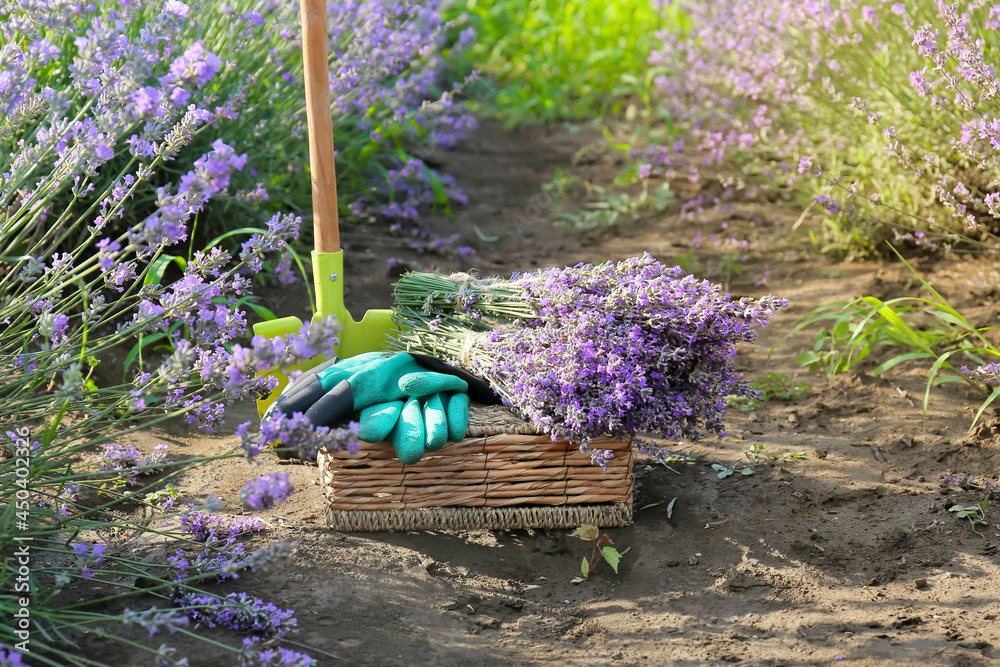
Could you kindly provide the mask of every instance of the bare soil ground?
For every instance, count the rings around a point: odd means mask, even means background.
[[[324,665],[700,665],[704,664],[819,665],[842,661],[860,665],[991,665],[1000,661],[999,519],[977,529],[947,511],[953,504],[979,504],[986,493],[946,488],[939,481],[946,470],[991,476],[1000,471],[1000,422],[989,411],[970,434],[972,409],[984,398],[962,383],[934,389],[925,427],[921,411],[927,367],[904,365],[878,379],[867,375],[873,363],[828,381],[795,365],[794,356],[813,345],[811,332],[780,342],[796,320],[818,305],[868,294],[885,297],[917,293],[917,286],[899,265],[832,264],[803,252],[804,244],[782,237],[799,212],[780,203],[743,205],[678,225],[677,211],[602,231],[581,233],[547,224],[540,188],[558,166],[599,182],[615,172],[614,154],[599,154],[581,168],[569,163],[587,136],[533,129],[507,134],[488,123],[463,147],[440,158],[469,194],[470,204],[431,222],[442,233],[459,230],[479,252],[469,263],[490,274],[547,265],[619,259],[645,251],[667,262],[683,257],[694,233],[727,235],[734,231],[751,240],[748,260],[726,274],[722,248],[706,243],[694,252],[703,268],[716,268],[735,294],[778,294],[792,301],[757,342],[739,349],[739,365],[750,379],[783,371],[811,387],[809,395],[794,401],[770,401],[751,411],[731,410],[728,437],[676,445],[696,458],[668,467],[637,462],[634,526],[606,530],[620,550],[631,546],[617,575],[603,564],[588,583],[571,584],[590,546],[562,531],[343,534],[325,529],[316,466],[282,463],[272,456],[256,467],[236,459],[203,468],[182,480],[184,494],[232,499],[251,475],[278,470],[290,472],[296,491],[288,502],[262,515],[274,528],[248,544],[253,547],[278,538],[299,541],[295,562],[280,569],[242,576],[239,588],[299,612],[300,641]],[[398,255],[412,268],[467,269],[458,262],[399,249],[379,241],[382,226],[352,234],[348,300],[353,312],[389,305],[392,276],[383,259]],[[984,261],[924,261],[918,265],[947,296],[984,324],[995,322],[996,267]],[[143,447],[167,441],[176,455],[217,453],[234,444],[233,436],[207,437],[180,425],[136,436]],[[730,465],[754,442],[767,454],[804,453],[805,459],[758,465],[754,474],[719,478],[711,463]],[[223,655],[174,637],[165,639],[198,666],[226,664]],[[281,314],[305,314],[304,295],[293,289],[270,306]],[[112,665],[132,664],[132,657],[92,643],[83,646]],[[237,408],[232,425],[256,415],[249,404]],[[765,268],[770,270],[766,288],[755,284]],[[678,182],[674,188],[690,197],[692,186]],[[217,638],[234,644],[239,638],[220,632]],[[123,541],[111,548],[136,548]]]

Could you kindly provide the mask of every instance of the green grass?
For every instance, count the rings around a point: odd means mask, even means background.
[[[870,375],[879,376],[899,365],[915,361],[930,365],[922,405],[925,422],[932,388],[945,383],[966,382],[989,393],[975,414],[970,429],[975,426],[984,411],[1000,397],[1000,388],[987,387],[961,370],[963,365],[982,366],[1000,357],[1000,349],[984,336],[998,327],[975,327],[937,291],[893,248],[897,256],[920,283],[929,297],[900,297],[883,301],[869,295],[849,302],[836,302],[814,309],[796,325],[776,347],[802,329],[820,323],[826,325],[816,334],[814,348],[799,355],[795,361],[815,372],[822,372],[831,384],[836,375],[848,371],[878,349],[879,355],[891,350],[894,355],[871,369]]]
[[[501,86],[496,99],[496,112],[511,126],[524,122],[546,122],[587,119],[595,114],[620,113],[623,99],[633,95],[644,97],[654,72],[646,62],[656,39],[655,32],[676,23],[672,18],[664,18],[648,0],[461,0],[452,9],[456,17],[465,16],[476,30],[478,42],[463,59],[463,66],[480,71],[497,79]]]

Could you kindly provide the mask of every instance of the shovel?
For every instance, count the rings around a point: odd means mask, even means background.
[[[344,304],[344,255],[340,245],[332,123],[329,93],[329,70],[327,50],[327,12],[325,0],[300,0],[303,60],[312,190],[314,247],[311,257],[316,298],[316,318],[333,315],[343,326],[335,352],[339,358],[347,358],[363,353],[384,349],[386,336],[398,328],[392,321],[392,310],[369,310],[359,323],[353,319]],[[254,333],[268,338],[295,333],[303,324],[298,317],[285,317],[253,325]],[[257,401],[258,412],[262,417],[268,406],[279,396],[288,379],[283,373],[273,370],[268,373],[279,379],[279,386],[268,398]],[[303,371],[320,363],[324,359],[314,359],[302,365]]]

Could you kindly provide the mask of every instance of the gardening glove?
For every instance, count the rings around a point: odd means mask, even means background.
[[[368,363],[377,362],[392,354],[384,352],[371,352],[342,360],[330,360],[304,373],[293,383],[289,384],[269,409],[284,413],[289,417],[298,412],[304,413],[328,392]],[[489,385],[479,378],[463,370],[449,365],[437,358],[422,354],[408,353],[421,367],[427,370],[459,377],[467,382],[469,397],[477,403],[487,405],[501,402]]]
[[[333,374],[333,381],[343,378],[305,411],[306,416],[315,426],[330,426],[346,420],[353,413],[373,405],[429,395],[443,391],[465,392],[468,388],[467,381],[453,374],[430,371],[419,365],[413,357],[408,354],[401,353],[384,355],[368,361],[362,360],[347,369],[336,364],[319,374],[321,384]]]
[[[288,384],[278,398],[274,401],[269,409],[283,413],[290,417],[297,412],[303,413],[331,389],[348,376],[350,370],[364,364],[384,356],[385,352],[372,352],[341,360],[333,358],[303,373],[293,382]]]
[[[437,451],[448,441],[458,442],[464,439],[467,431],[469,398],[467,394],[457,393],[450,396],[442,392],[421,399],[421,409],[426,432],[425,449],[429,451]],[[401,400],[365,407],[361,412],[359,427],[359,437],[363,442],[377,443],[386,439],[399,420],[406,402]]]
[[[372,406],[362,410],[360,426],[360,439],[367,442],[380,442],[388,437],[391,441],[399,461],[407,465],[412,465],[421,459],[425,451],[439,451],[449,439],[455,442],[464,439],[468,423],[468,394],[458,393],[450,397],[442,391],[425,397],[412,397],[405,401],[398,401]]]

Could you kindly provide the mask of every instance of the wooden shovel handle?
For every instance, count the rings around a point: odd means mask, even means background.
[[[315,251],[321,253],[334,253],[340,250],[333,135],[329,89],[329,70],[327,48],[328,32],[326,0],[300,0],[304,78],[309,141]]]

